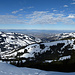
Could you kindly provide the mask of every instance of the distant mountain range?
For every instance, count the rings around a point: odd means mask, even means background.
[[[70,32],[68,33],[72,32],[75,32],[75,30],[42,30],[38,29],[40,30],[34,29],[0,29],[0,31],[7,32],[13,32],[26,33],[61,33]]]

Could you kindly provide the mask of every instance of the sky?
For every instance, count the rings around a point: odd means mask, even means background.
[[[46,30],[75,30],[75,0],[0,0],[0,29],[31,29]]]

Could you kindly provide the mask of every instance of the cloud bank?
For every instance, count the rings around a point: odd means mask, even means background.
[[[26,15],[26,17],[23,16],[21,17],[21,15],[20,16],[18,15],[18,16],[14,16],[14,15],[0,15],[0,24],[25,24],[25,25],[36,25],[36,24],[58,24],[58,23],[67,24],[67,25],[75,24],[75,21],[74,21],[75,20],[75,14],[70,14],[66,16],[66,15],[63,14],[55,14],[55,13],[51,13],[49,11],[35,11],[31,14]],[[20,10],[22,10],[21,8]],[[22,18],[23,17],[23,18]]]
[[[66,16],[63,14],[62,14],[48,13],[50,12],[48,11],[36,11],[26,17],[31,20],[28,21],[28,24],[34,25],[37,24],[55,24],[59,23],[68,24],[75,24],[75,22],[71,19],[74,19],[75,18],[75,14],[70,14],[67,16]]]
[[[25,20],[21,20],[21,19],[17,17],[19,16],[10,15],[0,15],[0,24],[25,24]]]

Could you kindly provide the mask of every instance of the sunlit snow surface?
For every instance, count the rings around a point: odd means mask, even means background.
[[[1,51],[5,50],[5,51],[9,50],[18,49],[19,47],[26,46],[30,44],[37,43],[41,42],[42,41],[38,38],[32,37],[34,36],[28,36],[24,34],[18,33],[10,33],[0,32],[0,45]]]
[[[6,59],[6,56],[16,56],[17,54],[17,52],[24,52],[25,49],[27,49],[28,53],[25,53],[19,57],[25,57],[26,58],[30,57],[34,57],[34,53],[40,53],[41,54],[47,51],[48,50],[49,51],[50,50],[50,46],[57,45],[59,43],[65,43],[65,44],[61,49],[61,50],[66,46],[69,44],[73,45],[73,48],[71,49],[75,49],[75,45],[73,44],[74,40],[74,39],[70,40],[64,40],[56,41],[48,43],[40,43],[45,45],[45,48],[43,49],[41,49],[39,44],[33,44],[26,47],[17,51],[14,50],[10,51],[6,52],[8,53],[1,52],[3,58],[4,56]],[[61,53],[61,51],[57,51],[60,53]],[[14,53],[14,51],[15,51],[15,52]],[[64,54],[64,51],[63,52]],[[64,59],[64,58],[63,57],[63,59]]]
[[[60,72],[46,71],[36,69],[28,68],[24,67],[26,68],[22,67],[24,68],[21,67],[21,68],[13,66],[13,65],[8,64],[0,62],[0,75],[75,75],[75,72],[71,73],[73,72],[69,73]]]
[[[71,57],[69,54],[68,56],[64,56],[59,58],[59,61],[62,60],[70,59]]]

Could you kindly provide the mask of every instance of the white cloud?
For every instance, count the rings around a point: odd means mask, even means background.
[[[64,7],[68,7],[68,5],[64,5]]]
[[[53,12],[57,11],[58,10],[53,10]]]
[[[72,19],[73,17],[69,15],[70,16],[66,16],[62,14],[57,14],[51,13],[47,11],[36,11],[31,14],[26,17],[30,20],[26,23],[29,24],[33,25],[38,24],[56,24],[60,22],[64,24],[75,24],[75,23]]]
[[[12,14],[15,14],[19,12],[24,10],[25,8],[24,9],[20,9],[15,11],[12,11]],[[28,7],[26,8],[28,9],[35,8],[32,6]]]
[[[0,24],[25,24],[30,25],[43,24],[56,24],[60,23],[67,24],[75,24],[74,20],[75,18],[75,14],[70,14],[67,16],[63,14],[59,14],[51,13],[48,11],[35,11],[31,14],[28,14],[28,15],[24,17],[22,14],[17,15],[19,16],[9,15],[0,15]]]
[[[75,18],[75,14],[69,14],[68,18],[70,18],[74,19]]]
[[[0,24],[25,24],[26,21],[21,19],[17,16],[11,15],[0,15]]]
[[[20,11],[12,11],[13,14],[15,14]]]
[[[23,11],[23,9],[18,9],[20,10],[12,11],[12,14],[15,14],[21,11]]]
[[[50,8],[53,9],[55,8]]]
[[[24,9],[19,9],[21,11]]]
[[[31,14],[29,14],[28,13],[27,18],[37,18],[44,15],[48,13],[50,11],[35,11]]]
[[[75,2],[74,2],[70,4],[75,4]]]

